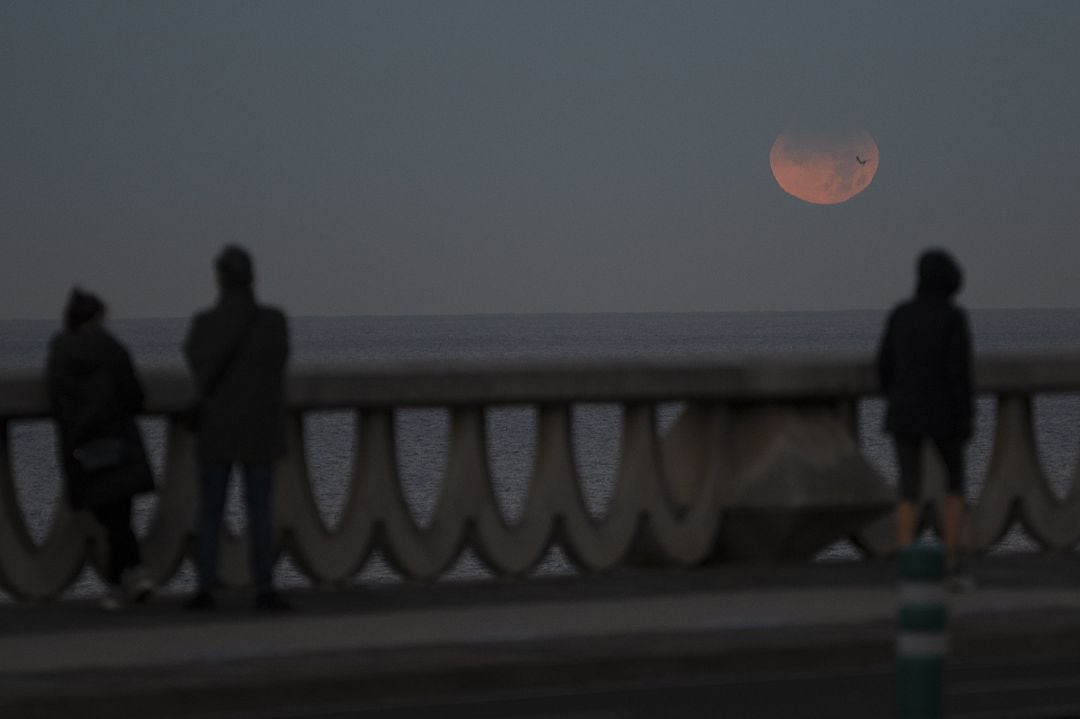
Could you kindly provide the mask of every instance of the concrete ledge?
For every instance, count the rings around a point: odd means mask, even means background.
[[[289,405],[294,409],[326,409],[383,406],[442,406],[564,402],[705,401],[748,401],[833,400],[875,395],[879,391],[871,357],[862,356],[810,355],[802,356],[733,358],[725,356],[678,361],[600,362],[545,362],[362,363],[346,368],[298,368],[290,373],[287,390]],[[979,392],[1026,395],[1044,392],[1080,392],[1080,356],[999,354],[978,356],[974,367],[976,385]],[[9,372],[0,377],[0,418],[39,417],[49,414],[43,380],[39,372]],[[152,370],[141,373],[148,391],[147,414],[169,414],[187,408],[192,394],[189,376],[181,370]]]

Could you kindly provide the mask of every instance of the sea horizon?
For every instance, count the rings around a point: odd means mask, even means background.
[[[441,312],[407,313],[290,313],[286,307],[261,297],[259,301],[264,304],[281,307],[291,319],[379,319],[505,317],[650,316],[766,315],[807,314],[885,313],[909,297],[901,297],[888,306],[874,307],[817,309],[813,308],[781,309],[680,310],[514,311]],[[960,302],[956,303],[970,313],[1005,312],[1071,312],[1080,311],[1080,306],[986,306],[972,307]],[[192,308],[191,312],[183,315],[138,316],[126,315],[110,315],[109,321],[165,321],[188,320],[191,316],[214,303],[206,303]],[[12,317],[0,318],[0,323],[19,322],[59,322],[61,314],[59,309],[55,317]]]

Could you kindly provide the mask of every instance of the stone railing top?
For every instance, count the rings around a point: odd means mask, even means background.
[[[674,360],[586,362],[485,362],[358,364],[346,368],[302,367],[290,372],[287,384],[288,403],[294,409],[327,409],[381,406],[437,406],[574,402],[715,400],[720,401],[804,400],[867,396],[879,393],[872,360],[864,356],[808,355],[800,356]],[[1046,392],[1080,392],[1080,354],[1062,355],[1004,354],[978,357],[974,370],[978,392],[1001,394],[1028,394]],[[41,417],[50,412],[41,373],[24,371],[0,375],[0,418]],[[171,414],[188,407],[193,392],[190,378],[183,370],[148,370],[141,373],[148,394],[147,413]]]

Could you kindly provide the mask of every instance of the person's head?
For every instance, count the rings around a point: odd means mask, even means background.
[[[98,326],[103,322],[106,311],[105,305],[96,295],[82,291],[79,287],[74,287],[70,294],[64,312],[64,325],[66,330],[74,331],[93,326]]]
[[[945,249],[930,249],[923,252],[918,259],[917,271],[918,275],[917,294],[924,296],[932,296],[948,298],[953,296],[961,289],[963,282],[963,274],[961,268],[955,260]]]
[[[253,265],[250,254],[240,246],[230,245],[225,247],[215,260],[215,267],[219,286],[223,291],[238,290],[251,290],[254,280]]]

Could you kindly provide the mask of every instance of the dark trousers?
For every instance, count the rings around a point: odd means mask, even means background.
[[[128,497],[91,509],[98,522],[102,524],[106,531],[108,547],[108,562],[105,573],[105,581],[112,585],[119,585],[122,574],[127,569],[141,563],[138,543],[130,524],[132,499]]]
[[[273,536],[271,510],[272,467],[271,463],[246,463],[241,465],[244,487],[251,552],[251,562],[256,588],[259,593],[269,592],[272,588],[273,556]],[[211,591],[216,584],[223,516],[232,463],[204,463],[201,468],[200,506],[195,551],[200,591]]]

